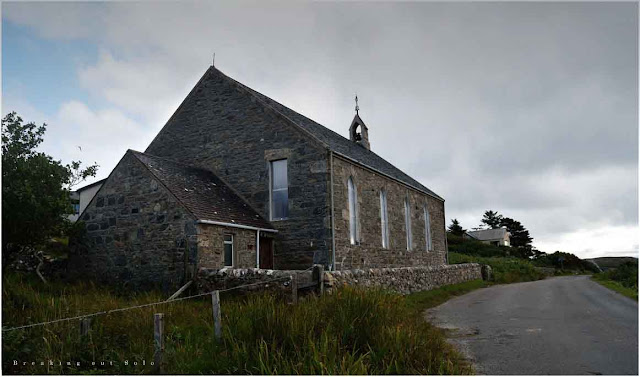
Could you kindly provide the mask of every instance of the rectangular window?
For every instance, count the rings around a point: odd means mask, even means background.
[[[272,161],[271,164],[270,174],[271,178],[271,220],[282,220],[288,218],[288,187],[287,164],[287,159]]]
[[[406,235],[407,249],[409,252],[412,248],[412,240],[411,219],[411,213],[410,209],[409,200],[407,197],[405,200],[405,215]]]
[[[425,205],[424,212],[425,228],[426,246],[426,250],[431,252],[432,248],[432,241],[430,223],[430,216],[427,208]]]
[[[380,191],[380,211],[381,221],[382,243],[382,248],[389,248],[389,232],[388,223],[387,200],[386,191]]]
[[[233,235],[224,235],[224,266],[227,267],[232,267],[233,265]]]

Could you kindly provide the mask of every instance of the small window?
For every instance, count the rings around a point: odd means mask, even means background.
[[[74,203],[73,205],[72,203],[73,209],[73,211],[75,215],[78,215],[80,212],[80,205],[78,203]]]
[[[407,249],[409,252],[412,248],[412,240],[411,219],[411,211],[408,196],[405,200],[404,205],[405,215],[406,237]]]
[[[224,265],[225,267],[229,267],[233,266],[233,235],[224,235]]]
[[[430,215],[428,209],[425,204],[424,210],[425,232],[426,246],[426,250],[431,252],[432,248],[432,238],[431,234]]]
[[[389,232],[388,223],[387,200],[387,196],[385,191],[381,189],[380,194],[380,208],[381,224],[382,248],[389,248]]]
[[[271,220],[283,220],[288,218],[288,187],[287,164],[287,159],[272,161],[271,164],[270,174],[271,178]]]
[[[358,240],[357,237],[357,222],[358,218],[357,213],[357,194],[355,186],[351,176],[348,181],[348,192],[349,210],[350,232],[350,244],[355,245]]]

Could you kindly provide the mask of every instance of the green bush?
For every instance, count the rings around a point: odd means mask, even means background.
[[[616,268],[610,269],[604,272],[595,275],[594,277],[599,280],[611,280],[619,283],[624,287],[633,289],[638,290],[638,262],[624,262]]]
[[[552,254],[540,254],[532,261],[536,266],[545,267],[550,267],[570,271],[587,272],[596,273],[599,271],[596,265],[588,261],[581,259],[574,254],[557,251]]]
[[[447,233],[448,248],[450,252],[485,257],[504,257],[508,256],[512,249],[508,247],[491,245],[472,239],[466,239],[462,237]]]
[[[151,372],[149,364],[153,357],[153,313],[165,312],[166,374],[469,374],[471,369],[445,340],[441,330],[431,326],[408,305],[402,296],[381,291],[344,288],[332,294],[305,297],[296,305],[290,305],[266,294],[239,297],[222,296],[223,340],[218,344],[214,339],[210,298],[193,299],[95,317],[88,338],[80,338],[77,320],[3,333],[3,367],[6,374],[138,374]],[[157,293],[142,293],[125,296],[90,284],[63,285],[58,283],[46,285],[15,274],[3,276],[3,328],[162,300],[166,298]],[[62,361],[64,365],[40,366],[39,361]],[[36,365],[13,366],[13,361],[37,361]],[[114,366],[100,367],[100,361],[114,361]],[[93,361],[99,362],[97,367],[88,366]],[[73,366],[66,366],[65,361],[74,361]]]
[[[497,283],[509,283],[529,281],[544,279],[546,275],[537,269],[530,261],[519,258],[511,257],[492,257],[488,258],[449,252],[449,264],[470,263],[476,263],[485,264],[491,266],[493,275],[493,281]]]

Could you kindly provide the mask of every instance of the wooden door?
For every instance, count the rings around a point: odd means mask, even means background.
[[[273,242],[272,238],[260,237],[259,244],[259,268],[264,269],[273,269]]]

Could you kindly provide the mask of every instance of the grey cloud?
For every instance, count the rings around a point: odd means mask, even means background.
[[[466,227],[474,227],[485,209],[496,209],[525,223],[537,239],[550,240],[586,227],[638,225],[638,186],[638,5],[634,3],[432,3],[337,3],[245,2],[117,3],[101,5],[71,3],[41,4],[3,4],[3,18],[33,27],[45,38],[88,39],[112,54],[120,65],[84,67],[83,85],[94,94],[119,107],[146,118],[148,130],[159,130],[163,119],[175,109],[209,63],[215,50],[217,66],[227,74],[346,136],[353,111],[355,91],[359,94],[362,116],[369,127],[372,149],[447,199],[447,218],[458,217]],[[117,74],[140,76],[135,80],[109,80]],[[144,81],[165,80],[163,84],[145,88]],[[566,171],[566,179],[548,176],[553,171]],[[157,107],[170,108],[155,118]],[[135,97],[126,107],[126,94]]]

